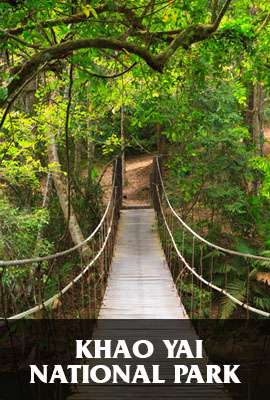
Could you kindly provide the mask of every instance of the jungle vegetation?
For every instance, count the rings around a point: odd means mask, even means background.
[[[1,0],[0,7],[0,259],[22,258],[48,254],[78,243],[96,226],[100,216],[102,191],[99,176],[107,162],[125,149],[126,156],[143,151],[165,155],[166,180],[169,196],[182,217],[215,243],[246,252],[270,255],[270,149],[266,135],[270,120],[270,0],[92,0]],[[30,270],[13,268],[3,284],[20,299],[26,289],[30,293],[35,280]],[[216,282],[222,280],[223,269],[227,267],[237,294],[241,291],[241,265],[226,265],[216,271]],[[270,283],[270,264],[254,265],[253,275],[263,271],[263,279]],[[270,310],[269,295],[258,300],[260,307]],[[69,274],[72,263],[67,260],[62,273]],[[47,293],[53,293],[56,283],[50,280]],[[229,316],[232,311],[228,304],[223,316]]]

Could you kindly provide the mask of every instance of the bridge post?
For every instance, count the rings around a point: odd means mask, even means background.
[[[115,167],[115,184],[117,187],[117,201],[119,209],[122,207],[122,203],[123,187],[122,165],[122,157],[120,156],[118,156],[115,162],[114,169]]]
[[[158,156],[155,156],[153,159],[153,163],[151,176],[150,179],[150,183],[152,198],[153,206],[158,216],[159,216],[159,210],[157,196],[157,191],[158,189],[160,193],[160,184],[159,175],[157,167],[158,160]]]

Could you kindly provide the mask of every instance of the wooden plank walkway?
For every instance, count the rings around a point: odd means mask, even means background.
[[[162,337],[171,338],[184,338],[194,342],[198,338],[180,300],[165,258],[158,235],[154,209],[126,209],[121,211],[115,250],[107,287],[99,315],[99,319],[93,338],[104,339],[109,338],[113,341],[123,337],[130,343],[143,338],[157,343],[156,348]],[[166,399],[231,400],[224,390],[224,386],[219,384],[209,385],[141,385],[125,385],[121,384],[111,385],[101,385],[81,384],[76,387],[74,393],[67,399],[72,400],[128,400],[137,399],[162,400]],[[165,360],[162,352],[157,351],[157,359],[148,360],[145,364],[160,364],[162,372],[169,382],[172,378],[168,371],[171,361]],[[204,369],[207,362],[207,355],[195,362]],[[194,359],[184,360],[186,365],[194,363]],[[137,360],[128,360],[130,365],[136,364]],[[91,360],[86,360],[86,364],[91,364]],[[102,360],[102,364],[107,364],[106,360]],[[116,320],[110,322],[106,320]]]
[[[99,319],[170,319],[187,318],[185,310],[181,303],[170,272],[166,262],[157,231],[154,209],[130,209],[128,210],[122,210],[118,230],[118,234],[113,261],[106,291],[99,315]]]

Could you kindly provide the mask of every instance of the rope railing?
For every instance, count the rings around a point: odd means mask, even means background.
[[[165,188],[161,173],[160,165],[158,157],[157,156],[156,161],[157,169],[160,181],[161,186],[164,194],[165,199],[171,211],[174,215],[185,228],[187,230],[193,235],[200,241],[213,248],[222,252],[243,257],[250,258],[257,260],[268,261],[270,262],[270,257],[266,257],[252,254],[248,253],[245,253],[230,249],[217,245],[207,240],[201,236],[196,232],[188,225],[187,225],[175,210],[172,206],[167,194]]]
[[[159,161],[157,156],[153,162],[152,185],[152,196],[155,209],[157,214],[163,245],[169,266],[183,302],[191,318],[215,318],[232,316],[238,318],[249,317],[250,312],[269,319],[270,313],[262,307],[255,306],[252,301],[262,302],[263,296],[267,296],[267,289],[264,284],[251,277],[252,265],[253,260],[270,262],[270,258],[243,253],[222,247],[212,243],[199,235],[180,217],[172,206],[168,197],[163,180]],[[236,256],[242,261],[233,270],[232,265],[236,261],[230,259]],[[237,292],[236,280],[240,288]],[[231,271],[235,272],[230,275]]]
[[[0,267],[6,267],[24,265],[37,263],[45,261],[49,261],[69,254],[77,250],[79,250],[92,240],[93,238],[100,229],[105,220],[108,213],[109,208],[113,199],[113,190],[110,197],[110,198],[107,204],[106,208],[100,221],[96,228],[94,229],[88,237],[79,243],[65,250],[48,255],[40,257],[35,257],[26,259],[8,260],[0,260]],[[112,187],[116,186],[115,185],[116,179],[116,174],[114,171],[112,182]],[[120,162],[117,158],[116,164]],[[115,172],[117,169],[115,167]]]
[[[59,318],[91,318],[96,317],[105,290],[107,278],[112,257],[114,244],[122,197],[121,190],[121,161],[116,159],[113,174],[111,195],[103,215],[98,225],[90,235],[84,241],[73,247],[46,257],[39,257],[26,260],[17,260],[5,262],[4,266],[0,266],[1,283],[0,304],[2,319],[17,319],[26,318],[34,315],[38,318],[48,317]],[[33,274],[31,282],[31,291],[27,291],[25,283],[29,281],[29,273],[26,280],[19,276],[29,269],[27,264],[38,263],[29,271]],[[20,288],[12,288],[8,282],[16,276],[18,262],[25,268],[20,268],[18,281],[21,283]],[[84,255],[83,247],[86,243],[89,251]],[[71,254],[77,249],[81,249],[79,253]],[[71,296],[65,296],[66,292],[71,292]],[[16,292],[20,293],[20,297],[16,298]],[[52,296],[51,292],[56,292]]]
[[[58,299],[62,296],[76,284],[89,270],[94,263],[98,260],[102,253],[103,253],[112,231],[114,215],[115,207],[115,203],[114,205],[112,215],[110,223],[104,242],[102,246],[98,252],[88,265],[84,267],[82,271],[70,282],[62,289],[57,293],[42,303],[32,308],[11,317],[8,319],[19,319],[27,317],[51,305],[54,301]]]

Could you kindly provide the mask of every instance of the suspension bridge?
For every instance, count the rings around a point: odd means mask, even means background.
[[[12,320],[35,318],[58,319],[88,319],[109,320],[113,319],[148,320],[188,320],[194,318],[220,318],[216,304],[221,297],[230,301],[239,318],[248,318],[252,315],[262,318],[270,318],[270,313],[252,303],[254,298],[250,273],[254,264],[260,262],[270,262],[269,258],[240,252],[222,247],[210,242],[193,230],[180,216],[171,203],[164,184],[159,157],[154,157],[150,180],[151,206],[146,207],[122,208],[122,170],[120,157],[114,162],[112,177],[111,195],[99,223],[91,234],[82,242],[66,250],[42,257],[18,260],[0,260],[1,282],[1,318],[7,324]],[[215,267],[225,259],[240,258],[246,272],[243,292],[238,296],[231,292],[227,277],[227,270],[224,269],[223,286],[218,286],[215,281]],[[203,387],[191,386],[182,388],[181,397],[206,399],[217,398],[226,400],[230,398],[222,386],[217,384]],[[5,287],[10,275],[15,270],[20,281],[19,270],[29,269],[33,282],[33,290],[29,291],[25,288],[25,298],[17,298]],[[86,385],[79,385],[69,400],[82,400],[90,398],[111,398],[111,388],[104,386],[100,389]],[[197,338],[191,324],[183,324],[179,336]],[[115,398],[129,398],[129,392],[123,387]],[[63,273],[60,263],[75,265],[67,273]],[[167,398],[160,387],[155,394],[155,398]],[[141,398],[140,389],[136,387],[133,391],[133,398]],[[52,281],[58,283],[49,289],[48,288]],[[201,362],[207,364],[206,354]]]
[[[172,205],[165,189],[159,157],[155,157],[153,163],[150,184],[152,207],[144,208],[122,209],[122,171],[120,158],[114,162],[111,195],[100,221],[92,233],[82,242],[66,250],[42,257],[36,257],[28,259],[0,261],[1,277],[1,318],[6,320],[28,318],[99,318],[103,319],[166,318],[211,318],[216,316],[215,303],[219,297],[227,298],[239,312],[240,317],[249,318],[250,314],[266,318],[270,318],[270,313],[252,303],[253,296],[250,272],[255,262],[270,262],[270,258],[240,252],[222,247],[208,241],[193,230],[179,215]],[[226,268],[224,272],[223,287],[219,286],[214,282],[215,269],[224,258],[241,258],[246,271],[244,286],[244,291],[238,296],[230,292]],[[19,269],[28,269],[32,275],[34,289],[29,293],[25,287],[24,294],[25,298],[16,298],[10,290],[8,291],[5,284],[9,279],[10,273]],[[68,274],[64,274],[61,268],[61,263],[75,263]],[[47,287],[53,278],[57,283],[57,287],[51,287],[56,291],[49,297]],[[85,255],[86,245],[89,251]],[[16,272],[19,281],[21,276]],[[24,309],[26,303],[29,307]]]

